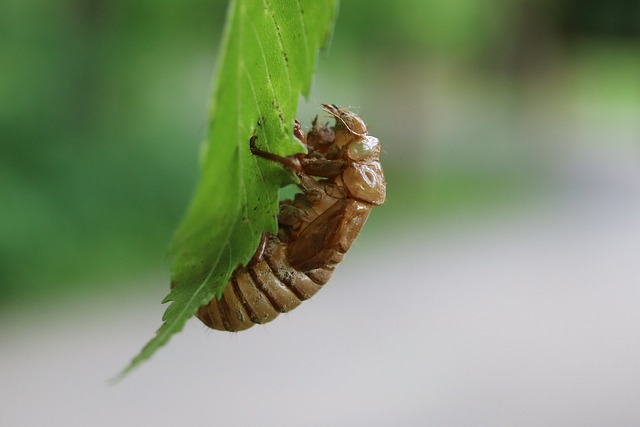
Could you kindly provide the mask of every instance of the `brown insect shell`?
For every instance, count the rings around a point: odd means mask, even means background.
[[[291,266],[298,271],[305,272],[320,268],[333,267],[342,260],[343,255],[347,252],[367,219],[372,205],[352,198],[340,199],[315,220],[311,223],[290,243],[287,257]]]
[[[379,205],[383,204],[386,198],[386,183],[383,171],[379,161],[380,149],[380,144],[378,139],[374,137],[366,135],[360,139],[350,143],[345,152],[347,157],[352,160],[348,165],[342,174],[342,179],[351,196],[358,199],[375,205]]]
[[[244,330],[256,324],[270,322],[280,313],[289,311],[314,294],[329,280],[335,267],[356,238],[365,222],[373,205],[383,204],[385,197],[385,179],[379,162],[380,144],[376,138],[367,135],[366,125],[357,115],[331,105],[324,105],[325,109],[336,118],[333,143],[326,140],[332,135],[327,126],[318,128],[315,144],[323,150],[315,153],[316,164],[302,162],[302,169],[308,173],[300,176],[305,192],[281,205],[279,237],[270,236],[263,256],[254,263],[235,271],[220,300],[214,299],[197,311],[197,317],[211,328],[230,331]],[[296,135],[301,141],[305,141],[301,128],[297,126]],[[325,178],[317,180],[312,177],[312,172]],[[307,135],[306,142],[314,140]],[[299,159],[304,160],[304,154]]]
[[[318,181],[304,174],[300,177],[305,191],[304,203],[312,203],[306,210],[303,205],[298,205],[304,214],[291,237],[289,251],[289,260],[294,268],[304,271],[324,265],[336,252],[345,253],[349,248],[362,228],[372,206],[382,204],[386,197],[386,185],[383,172],[379,162],[380,150],[380,143],[377,138],[364,134],[366,127],[360,118],[347,110],[339,110],[332,106],[324,107],[336,117],[335,140],[349,141],[340,151],[336,160],[327,157],[318,159],[318,164],[302,162],[304,172],[329,177]],[[339,163],[342,167],[331,174],[331,164]],[[355,133],[353,129],[364,132]],[[321,173],[328,172],[327,176]]]

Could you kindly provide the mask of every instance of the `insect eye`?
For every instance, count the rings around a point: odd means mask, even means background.
[[[379,142],[377,138],[369,136],[364,137],[364,138],[354,142],[349,145],[348,150],[348,157],[355,161],[363,161],[371,159],[379,155]]]

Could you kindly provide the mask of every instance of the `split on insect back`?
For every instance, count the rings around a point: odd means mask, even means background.
[[[265,233],[255,254],[246,266],[239,266],[233,273],[220,299],[215,297],[207,304],[199,308],[196,315],[204,324],[214,329],[229,331],[239,331],[271,321],[280,313],[288,312],[313,295],[328,281],[361,230],[373,206],[382,205],[386,196],[386,184],[382,168],[379,161],[381,149],[379,140],[368,134],[366,125],[361,118],[349,110],[324,103],[323,108],[335,119],[335,126],[318,123],[317,117],[306,134],[296,120],[293,133],[307,148],[308,153],[282,157],[261,149],[259,139],[255,136],[249,141],[252,154],[265,161],[276,162],[298,174],[300,192],[293,199],[280,202],[277,235]]]

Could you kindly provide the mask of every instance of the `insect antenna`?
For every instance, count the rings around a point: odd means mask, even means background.
[[[322,104],[325,111],[331,115],[337,120],[339,120],[352,135],[358,136],[362,137],[366,135],[365,133],[360,133],[353,131],[341,116],[339,108],[334,104],[328,105],[330,104]]]

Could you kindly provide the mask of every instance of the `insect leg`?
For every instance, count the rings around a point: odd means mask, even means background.
[[[346,165],[345,161],[341,159],[335,159],[335,160],[323,158],[303,158],[301,166],[305,173],[313,176],[331,178],[340,175]]]
[[[246,267],[250,267],[261,261],[265,252],[270,233],[264,232],[261,237],[261,239],[257,249],[253,256],[247,264]]]
[[[260,149],[254,144],[257,139],[257,135],[253,135],[250,139],[250,149],[253,154],[262,158],[276,162],[281,164],[285,167],[290,169],[296,172],[301,172],[302,168],[298,159],[293,157],[285,157],[274,154]]]
[[[299,139],[306,147],[307,144],[306,137],[301,124],[297,119],[295,119],[294,124],[293,132],[295,137]]]

